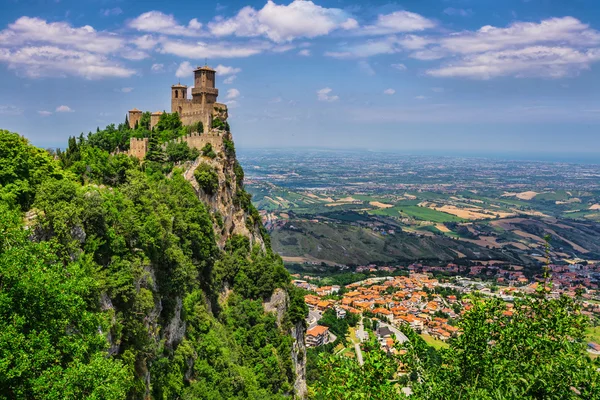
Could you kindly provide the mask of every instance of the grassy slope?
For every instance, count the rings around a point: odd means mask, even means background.
[[[451,261],[457,254],[450,249],[455,249],[474,258],[480,258],[472,251],[478,251],[483,259],[490,259],[485,256],[502,257],[501,253],[497,254],[469,243],[456,241],[442,236],[432,238],[428,237],[421,238],[403,233],[383,236],[366,229],[343,224],[330,224],[294,221],[295,230],[285,229],[278,229],[271,233],[273,249],[283,256],[304,256],[309,255],[316,258],[344,264],[361,264],[378,261],[385,262],[399,261],[432,260]]]

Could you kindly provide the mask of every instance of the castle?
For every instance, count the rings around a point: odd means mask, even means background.
[[[201,121],[205,134],[194,133],[175,140],[187,142],[190,147],[194,147],[199,149],[207,143],[222,141],[222,133],[212,131],[213,120],[217,118],[224,122],[228,119],[227,105],[217,102],[218,90],[215,86],[216,71],[205,65],[194,70],[194,85],[191,99],[187,98],[188,87],[179,83],[171,87],[171,113],[177,113],[185,126],[194,126]],[[130,138],[130,145],[129,154],[143,160],[148,150],[148,138]],[[128,119],[130,128],[134,129],[141,119],[143,112],[135,108],[129,111]],[[157,111],[151,114],[150,125],[151,130],[157,125],[163,112]]]

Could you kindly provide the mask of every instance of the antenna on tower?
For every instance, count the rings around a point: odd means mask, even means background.
[[[205,66],[207,66],[207,58],[205,58]]]

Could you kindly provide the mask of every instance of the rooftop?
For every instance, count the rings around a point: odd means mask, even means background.
[[[306,335],[315,337],[323,334],[327,332],[329,328],[325,326],[318,325],[310,329],[306,332]]]

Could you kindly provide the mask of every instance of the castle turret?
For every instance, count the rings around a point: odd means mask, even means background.
[[[137,123],[138,125],[139,123],[142,115],[142,111],[141,111],[136,108],[130,110],[128,120],[130,129],[134,129]]]
[[[150,129],[152,130],[157,123],[159,122],[160,118],[163,113],[162,111],[156,111],[151,114]]]
[[[218,94],[218,89],[215,88],[215,79],[216,71],[208,66],[201,67],[198,67],[194,72],[194,87],[192,90],[193,102],[201,104],[203,106],[213,104],[216,102]]]
[[[173,113],[177,112],[180,116],[184,113],[185,103],[187,103],[187,86],[179,84],[171,86],[171,112]]]

